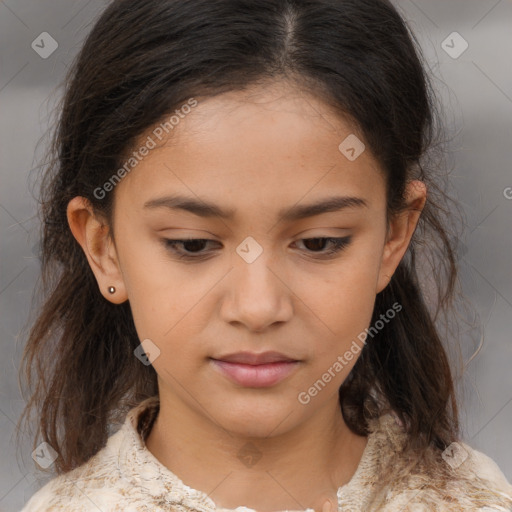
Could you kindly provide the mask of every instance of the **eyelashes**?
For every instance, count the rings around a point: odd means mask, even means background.
[[[321,255],[327,255],[325,256],[333,255],[339,252],[343,249],[349,244],[351,240],[350,236],[346,237],[339,238],[333,237],[319,237],[303,239],[299,240],[301,242],[305,241],[307,242],[316,241],[320,241],[323,243],[330,243],[333,245],[326,251],[320,252]],[[308,251],[314,254],[319,251]]]
[[[202,251],[201,247],[210,242],[221,245],[216,240],[204,239],[190,238],[188,239],[162,239],[165,246],[171,253],[181,259],[190,261],[203,259],[212,253],[212,251]],[[305,251],[307,254],[319,259],[332,257],[341,251],[351,243],[352,236],[338,238],[334,237],[318,237],[302,239],[298,242],[306,242],[315,246],[327,244],[331,244],[328,250],[314,250],[306,249]]]

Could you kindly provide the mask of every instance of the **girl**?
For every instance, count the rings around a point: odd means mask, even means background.
[[[434,96],[422,64],[419,45],[388,0],[114,0],[95,24],[68,76],[63,106],[52,149],[54,158],[42,190],[44,284],[47,296],[29,338],[24,358],[27,382],[37,383],[25,410],[38,407],[42,442],[34,444],[33,460],[58,474],[29,500],[23,511],[165,511],[286,510],[413,511],[512,510],[512,487],[494,462],[460,440],[454,382],[437,321],[438,312],[447,313],[455,296],[457,268],[443,208],[444,194],[428,156],[437,136]]]

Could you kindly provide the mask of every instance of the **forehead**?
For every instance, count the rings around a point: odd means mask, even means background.
[[[281,207],[303,201],[310,203],[315,199],[336,193],[346,196],[363,196],[374,202],[383,200],[385,183],[380,167],[364,144],[362,137],[347,120],[336,114],[322,101],[295,88],[285,85],[273,85],[268,87],[227,93],[207,98],[196,97],[197,105],[176,117],[172,129],[166,124],[169,133],[160,141],[156,135],[165,130],[154,131],[171,117],[172,113],[141,136],[139,145],[151,138],[156,145],[116,187],[115,194],[130,200],[130,204],[142,207],[146,201],[168,193],[222,200],[231,199],[230,204],[266,206],[276,203]],[[356,149],[356,159],[347,158],[355,153],[347,153],[347,145]]]

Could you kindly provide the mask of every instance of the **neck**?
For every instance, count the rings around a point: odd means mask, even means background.
[[[176,402],[161,399],[159,414],[146,441],[147,448],[157,459],[188,486],[206,493],[219,507],[233,509],[239,506],[245,506],[263,512],[312,508],[320,511],[326,499],[330,499],[336,511],[338,488],[348,483],[356,471],[368,438],[355,435],[345,424],[337,402],[328,403],[306,422],[279,436],[247,437],[224,429],[207,417],[200,415]]]

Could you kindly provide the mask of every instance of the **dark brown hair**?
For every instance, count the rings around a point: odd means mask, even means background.
[[[393,409],[409,430],[409,447],[421,452],[431,445],[442,450],[460,435],[452,372],[441,332],[440,313],[447,316],[458,294],[457,265],[450,220],[456,204],[445,190],[446,177],[440,164],[444,141],[439,106],[426,70],[419,44],[395,8],[384,0],[114,0],[99,17],[68,73],[59,118],[50,149],[50,161],[45,167],[40,199],[42,219],[42,303],[29,333],[22,363],[31,394],[22,418],[35,406],[38,412],[38,434],[59,453],[53,467],[60,474],[82,464],[98,451],[129,408],[158,392],[155,368],[141,364],[133,353],[139,342],[128,301],[118,306],[104,300],[85,256],[68,227],[65,207],[74,196],[86,197],[100,215],[111,221],[113,192],[100,199],[94,193],[123,163],[123,157],[145,131],[193,97],[208,97],[284,79],[320,99],[355,126],[386,175],[388,217],[403,209],[405,184],[414,179],[425,181],[429,194],[411,243],[388,286],[376,298],[372,325],[397,302],[403,310],[368,340],[355,366],[340,389],[341,410],[350,429],[360,434],[368,433],[368,421],[387,408]],[[456,336],[446,335],[446,341],[456,341]]]

